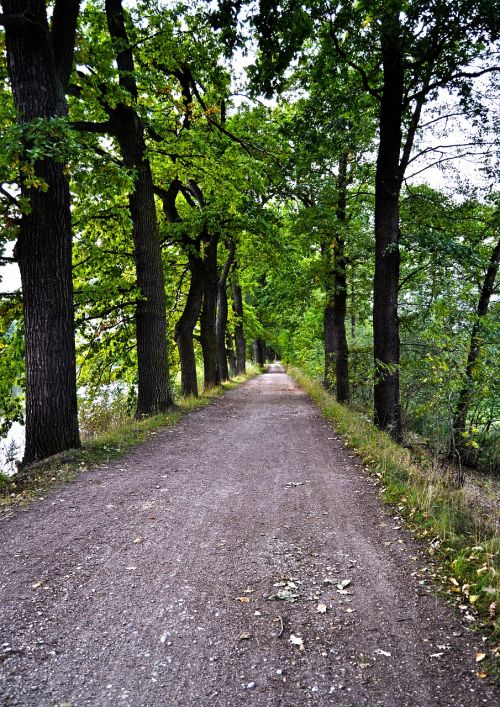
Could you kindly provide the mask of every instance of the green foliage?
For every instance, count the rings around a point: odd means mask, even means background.
[[[15,320],[9,325],[4,319],[1,325],[9,327],[0,335],[0,437],[4,437],[8,432],[14,422],[22,423],[24,416],[23,394],[24,376],[24,363],[23,359],[24,349],[24,342],[22,325]]]

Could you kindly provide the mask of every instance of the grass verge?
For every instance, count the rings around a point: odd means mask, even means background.
[[[29,467],[20,474],[12,478],[0,474],[0,518],[10,516],[14,507],[25,506],[35,499],[42,497],[54,487],[70,482],[82,473],[98,465],[105,464],[111,460],[122,456],[129,450],[157,433],[159,429],[176,424],[185,415],[208,405],[216,398],[262,372],[258,367],[247,365],[247,375],[233,378],[228,382],[204,392],[198,397],[180,398],[173,410],[166,413],[138,420],[132,419],[113,427],[94,439],[84,441],[81,448],[66,451]]]
[[[486,631],[488,635],[488,648],[478,662],[478,674],[481,678],[498,671],[500,652],[500,585],[499,562],[500,538],[498,530],[487,522],[468,500],[461,489],[456,487],[448,477],[414,463],[410,451],[395,443],[386,433],[379,431],[366,416],[337,403],[323,388],[319,382],[314,381],[294,367],[287,371],[317,405],[325,417],[332,422],[347,444],[362,459],[367,470],[379,479],[383,500],[397,508],[418,538],[423,541],[429,557],[428,566],[420,571],[422,575],[438,581],[443,591],[457,603],[466,623]]]

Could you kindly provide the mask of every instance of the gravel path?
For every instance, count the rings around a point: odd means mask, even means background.
[[[475,677],[475,653],[481,641],[461,627],[450,608],[421,585],[414,571],[423,564],[410,536],[380,503],[377,488],[302,392],[276,367],[270,372],[247,383],[156,436],[121,459],[85,475],[0,524],[0,704],[5,705],[61,706],[260,705],[395,705],[497,705],[494,688]],[[276,594],[296,601],[267,598]]]

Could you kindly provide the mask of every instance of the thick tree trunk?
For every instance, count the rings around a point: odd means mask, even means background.
[[[233,309],[236,319],[234,330],[234,334],[236,351],[236,374],[245,374],[246,370],[246,342],[243,323],[243,302],[242,291],[236,279],[236,275],[234,275],[232,285],[233,305]]]
[[[146,148],[143,123],[132,106],[121,103],[115,107],[108,109],[113,133],[119,142],[125,167],[135,170],[134,189],[129,197],[137,281],[141,295],[135,311],[138,366],[138,393],[137,416],[154,414],[169,409],[173,404],[169,375],[167,340],[166,307],[163,267],[158,233],[153,181],[149,161],[146,156]],[[134,66],[132,52],[128,45],[121,0],[106,0],[106,13],[110,35],[116,41],[116,58],[120,76],[120,86],[129,92],[134,102],[137,98],[137,88],[133,74]]]
[[[203,300],[204,282],[204,265],[199,254],[189,253],[189,260],[191,279],[190,286],[183,312],[176,325],[175,337],[179,353],[181,369],[181,382],[182,394],[186,396],[191,395],[198,396],[197,376],[193,337],[193,332],[199,317]]]
[[[203,304],[200,319],[200,337],[203,355],[204,371],[204,388],[208,389],[220,384],[220,380],[218,360],[218,352],[216,326],[217,299],[218,293],[218,278],[217,263],[218,235],[212,235],[206,246],[204,259],[205,273]]]
[[[466,430],[468,413],[473,389],[474,373],[480,354],[480,334],[482,322],[488,311],[490,302],[494,289],[500,261],[500,240],[492,252],[481,290],[471,335],[465,374],[465,381],[459,395],[454,415],[453,426],[452,455],[462,458],[468,450],[464,443],[463,434]]]
[[[399,160],[402,134],[401,127],[404,84],[403,59],[399,16],[388,15],[383,18],[382,29],[382,50],[384,81],[380,117],[380,139],[376,170],[375,214],[375,264],[373,316],[375,377],[374,394],[374,420],[378,427],[388,430],[396,440],[400,440],[402,435],[401,423],[399,374],[400,352],[398,309],[398,291],[400,260],[399,249],[399,201],[402,179]]]
[[[326,305],[324,314],[325,376],[324,384],[327,389],[332,390],[334,376],[337,401],[341,403],[349,402],[349,354],[345,327],[347,292],[345,250],[345,244],[342,231],[346,221],[347,171],[348,156],[346,152],[340,160],[337,184],[338,202],[336,213],[339,227],[337,237],[334,244],[335,250],[333,256],[329,247],[326,254],[327,261],[326,276]]]
[[[24,305],[26,373],[26,443],[23,465],[70,448],[80,446],[77,411],[72,270],[72,241],[69,185],[63,164],[47,157],[34,163],[34,174],[48,185],[47,191],[27,187],[21,177],[21,191],[30,208],[21,217],[19,238],[14,251],[20,268]],[[65,30],[57,34],[51,44],[44,0],[28,0],[21,2],[3,0],[8,69],[15,105],[21,125],[36,119],[64,118],[67,114],[65,91],[72,64],[78,2],[56,3],[57,25],[62,18]],[[23,14],[24,19],[14,24],[8,23],[8,16]]]
[[[219,376],[221,381],[225,381],[229,380],[229,375],[226,346],[226,335],[228,315],[227,282],[227,278],[235,256],[235,246],[234,242],[230,242],[229,246],[229,253],[221,273],[218,283],[217,320],[216,326],[218,353]]]

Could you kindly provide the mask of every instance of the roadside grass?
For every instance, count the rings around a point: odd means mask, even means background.
[[[333,423],[336,429],[344,438],[345,442],[363,461],[366,469],[379,480],[383,499],[397,509],[419,539],[423,541],[429,557],[426,567],[419,570],[424,580],[438,580],[441,590],[458,605],[464,619],[472,628],[477,627],[490,633],[488,644],[500,638],[500,537],[496,522],[490,523],[450,477],[430,467],[426,468],[413,460],[409,450],[397,444],[385,433],[378,430],[366,415],[339,404],[325,391],[320,383],[309,378],[296,368],[289,368],[288,373],[318,406],[324,416]],[[490,654],[478,661],[478,675],[486,678],[486,663],[491,674],[496,671],[492,664],[500,658],[500,645],[490,645]]]
[[[174,409],[166,413],[137,420],[132,418],[120,420],[92,439],[83,440],[81,448],[69,450],[32,465],[13,477],[0,474],[0,518],[10,515],[14,507],[25,506],[37,498],[41,498],[54,487],[70,482],[82,473],[122,456],[130,449],[156,435],[158,430],[174,425],[187,414],[205,407],[228,390],[232,390],[242,383],[261,373],[261,368],[247,364],[247,375],[234,377],[229,381],[201,393],[199,397],[182,397],[178,400]]]

